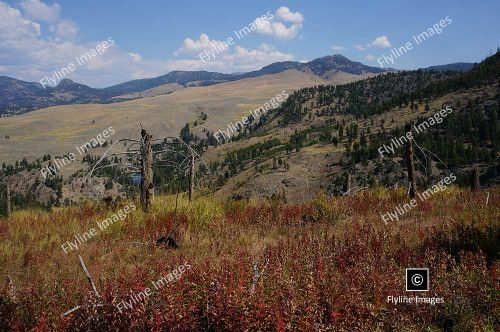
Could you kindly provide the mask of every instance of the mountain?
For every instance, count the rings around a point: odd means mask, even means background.
[[[382,68],[366,66],[359,62],[354,62],[343,56],[336,54],[338,55],[327,56],[313,60],[305,64],[306,68],[310,70],[315,74],[322,77],[327,78],[324,76],[330,76],[331,74],[339,71],[351,74],[358,75],[370,73],[380,73],[388,71],[387,69],[382,69]]]
[[[359,62],[354,62],[340,54],[322,57],[305,63],[290,61],[273,63],[258,70],[246,73],[231,74],[203,71],[174,71],[158,77],[133,80],[102,89],[96,89],[64,79],[55,87],[44,88],[40,83],[26,82],[7,77],[0,77],[0,116],[13,115],[51,106],[70,104],[95,103],[105,103],[118,102],[124,100],[118,96],[129,95],[141,96],[138,93],[167,84],[178,84],[184,87],[199,86],[205,86],[267,75],[276,74],[289,70],[295,70],[313,74],[325,79],[330,79],[335,73],[345,73],[353,75],[376,74],[391,70],[367,66]]]
[[[339,72],[343,72],[356,75],[360,75],[370,73],[380,73],[388,70],[379,68],[366,66],[358,62],[354,62],[341,55],[337,54],[316,59],[310,62],[304,63],[289,61],[273,63],[258,70],[246,73],[232,74],[224,74],[216,72],[198,71],[173,71],[168,74],[154,78],[134,80],[103,89],[105,91],[110,92],[115,95],[144,91],[164,84],[175,83],[185,86],[204,86],[209,85],[272,74],[276,74],[288,70],[292,69],[305,72],[309,71],[318,76],[329,79],[331,74]]]
[[[94,89],[84,85],[76,83],[68,79],[64,79],[55,87],[48,87],[44,88],[41,84],[33,82],[27,82],[4,76],[0,76],[0,116],[22,113],[33,110],[57,105],[68,104],[97,103],[102,102],[110,98],[110,94],[104,91],[98,89]]]
[[[202,86],[215,84],[235,80],[238,76],[230,74],[224,74],[216,72],[198,71],[173,71],[167,74],[153,78],[139,79],[126,82],[103,89],[103,91],[110,93],[114,96],[131,93],[141,92],[165,84],[176,83],[185,86],[195,85]]]
[[[423,69],[424,70],[444,71],[448,71],[465,72],[470,70],[474,68],[474,63],[457,62],[459,63],[454,63],[442,65],[431,66]]]
[[[273,74],[292,69],[305,72],[310,72],[323,78],[328,79],[335,73],[342,72],[355,75],[370,74],[377,74],[391,70],[367,66],[359,62],[355,62],[350,60],[344,56],[337,54],[319,58],[305,63],[291,61],[279,62],[268,65],[259,70],[239,75],[238,79],[251,77],[255,77],[268,74]]]

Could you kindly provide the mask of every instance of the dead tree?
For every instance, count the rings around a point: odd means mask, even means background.
[[[81,266],[87,278],[87,279],[91,286],[97,298],[101,297],[100,296],[98,292],[94,282],[84,262],[82,257],[79,254],[79,258]]]
[[[429,181],[430,182],[433,176],[433,170],[432,159],[430,158],[426,158],[426,174]]]
[[[141,132],[142,141],[143,143],[141,147],[141,204],[146,210],[149,209],[152,200],[154,196],[153,171],[153,154],[151,142],[152,140],[152,135],[148,133],[145,129],[142,129]]]
[[[479,168],[476,166],[474,166],[470,174],[471,188],[472,191],[478,191],[480,188],[480,175]]]
[[[345,193],[349,193],[351,189],[351,176],[348,172],[346,175],[346,179],[345,183],[344,190]]]
[[[97,299],[101,299],[93,279],[86,266],[84,262],[82,257],[79,255],[80,264],[85,275],[92,288],[93,292]],[[81,308],[83,307],[79,305],[77,305],[77,306],[69,310],[62,315],[66,316],[72,313]],[[94,306],[98,307],[102,307],[104,305],[99,303]]]
[[[406,149],[406,155],[407,167],[409,186],[409,195],[411,198],[415,198],[417,189],[416,186],[415,173],[414,162],[414,158],[413,139],[409,138],[407,133],[411,133],[411,128],[412,126],[410,122],[405,125],[405,133],[407,138]]]
[[[189,202],[191,202],[194,190],[194,186],[195,168],[195,159],[193,154],[191,154],[190,170],[189,179]]]
[[[191,200],[194,190],[194,182],[197,172],[196,173],[195,162],[196,158],[200,159],[204,168],[198,167],[198,174],[203,173],[204,170],[210,172],[209,168],[199,154],[187,143],[177,137],[165,137],[153,139],[152,135],[142,128],[141,133],[141,139],[120,139],[113,144],[90,169],[86,176],[88,176],[101,169],[109,167],[116,167],[119,172],[120,176],[128,174],[140,175],[141,193],[141,205],[146,210],[150,207],[154,194],[153,172],[154,168],[167,167],[171,167],[178,176],[189,179],[189,196]],[[117,152],[110,153],[115,147],[123,145],[122,142],[125,142],[126,150]],[[117,161],[117,156],[124,157],[124,160]]]
[[[6,197],[5,196],[6,204],[6,217],[7,219],[10,218],[11,212],[11,200],[10,189],[8,184],[6,184],[6,189],[5,193]]]

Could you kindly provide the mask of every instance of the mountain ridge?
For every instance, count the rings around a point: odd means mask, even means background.
[[[355,62],[340,54],[334,54],[315,59],[305,63],[293,61],[275,62],[254,71],[229,74],[206,71],[182,71],[176,70],[157,77],[132,80],[104,88],[94,88],[73,81],[69,79],[63,79],[56,87],[43,87],[39,82],[28,82],[5,76],[0,76],[0,117],[20,114],[42,108],[59,105],[93,103],[102,104],[119,102],[126,100],[118,96],[143,92],[166,84],[175,83],[185,87],[204,86],[280,73],[290,69],[310,73],[329,80],[336,73],[343,72],[354,75],[373,74],[395,71],[390,68],[384,69],[365,65],[360,62]]]
[[[458,62],[457,63],[453,63],[441,65],[436,65],[425,68],[421,68],[424,70],[447,71],[454,71],[463,72],[468,71],[474,68],[475,63]]]

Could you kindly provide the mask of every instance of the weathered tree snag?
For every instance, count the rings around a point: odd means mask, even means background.
[[[78,255],[80,262],[82,268],[92,288],[94,293],[97,298],[101,298],[100,297],[93,279],[86,266],[84,262],[82,256]],[[82,308],[82,306],[78,305],[77,306],[64,313],[62,316],[66,316]],[[105,305],[99,303],[94,306],[96,307],[102,307]]]
[[[177,216],[178,199],[179,195],[179,186],[177,186],[176,201],[174,213],[175,216]]]
[[[6,217],[9,218],[11,214],[11,200],[10,189],[8,184],[6,184],[6,193],[5,191],[6,198],[5,196],[6,204]]]
[[[432,159],[431,158],[427,158],[426,161],[426,173],[429,183],[431,180],[434,172],[433,171]]]
[[[344,191],[346,194],[350,192],[351,188],[351,176],[348,172],[346,175],[346,180],[345,184]]]
[[[479,168],[476,166],[474,166],[470,174],[471,178],[471,189],[472,191],[476,191],[480,189],[480,175]]]
[[[191,202],[194,190],[194,186],[195,168],[195,158],[193,153],[191,153],[190,173],[189,176],[190,176],[189,181],[189,202]]]
[[[93,290],[95,295],[99,298],[100,296],[98,292],[94,282],[84,262],[82,257],[79,254],[79,258],[81,266]]]
[[[416,183],[415,176],[414,159],[413,140],[408,137],[407,133],[411,132],[411,128],[412,126],[410,122],[405,125],[405,134],[407,138],[406,151],[407,168],[409,185],[409,196],[414,199],[416,195]]]
[[[151,202],[154,196],[153,171],[153,157],[151,141],[153,136],[145,131],[147,130],[141,129],[141,134],[143,142],[141,149],[141,204],[144,209],[148,210],[151,204]]]

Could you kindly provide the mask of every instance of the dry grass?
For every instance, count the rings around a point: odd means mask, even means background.
[[[33,210],[15,212],[10,220],[0,220],[0,280],[12,279],[15,289],[8,285],[0,287],[0,329],[25,330],[166,330],[311,330],[396,329],[421,330],[426,327],[432,330],[491,330],[498,322],[498,286],[494,280],[498,278],[499,188],[490,189],[489,205],[485,204],[485,192],[474,193],[452,188],[415,207],[400,223],[386,226],[379,215],[408,200],[403,193],[377,189],[352,197],[330,199],[320,195],[311,203],[299,204],[225,202],[202,198],[190,205],[183,199],[174,215],[174,197],[159,197],[149,214],[137,210],[81,246],[77,252],[64,253],[60,244],[87,230],[116,211],[90,202],[80,207],[62,208],[49,213]],[[425,295],[445,297],[445,305],[411,307],[390,305],[385,300],[388,295],[404,295],[404,267],[421,266],[432,268],[431,291]],[[149,285],[186,261],[193,267],[180,278],[129,311],[120,314],[114,304]],[[89,286],[80,268],[77,254],[83,257],[103,297],[104,307],[93,309]],[[177,250],[166,250],[155,245],[156,239],[173,231],[181,247]],[[251,292],[254,263],[262,274],[256,285],[255,294]],[[78,304],[90,305],[65,318],[60,315]],[[303,215],[315,216],[316,222],[303,223]]]
[[[52,107],[9,118],[0,118],[0,150],[3,161],[12,163],[25,157],[32,160],[47,154],[65,154],[75,151],[74,145],[81,145],[110,126],[116,129],[116,133],[111,139],[116,140],[120,138],[138,136],[141,124],[157,137],[172,135],[178,135],[183,126],[198,119],[198,115],[202,110],[209,116],[203,126],[196,127],[196,132],[202,133],[203,128],[213,131],[227,127],[227,123],[239,120],[241,113],[248,110],[251,105],[261,105],[284,90],[290,91],[303,87],[326,83],[327,81],[317,76],[296,71],[287,71],[282,73],[204,87],[194,87],[178,90],[169,94],[133,100],[120,103],[102,104],[69,105]],[[362,79],[364,76],[352,76],[350,80]],[[9,135],[11,139],[4,139],[5,134]],[[330,82],[335,83],[335,77]]]

